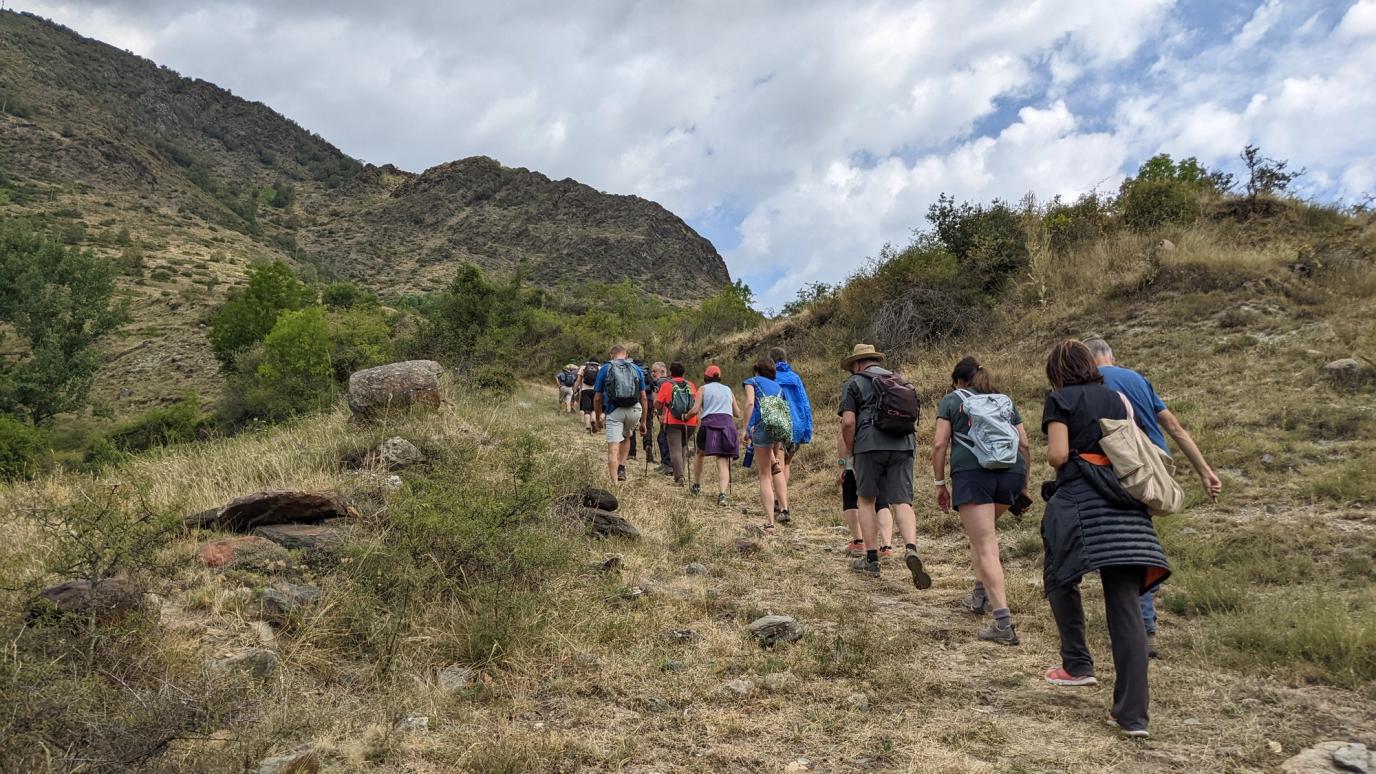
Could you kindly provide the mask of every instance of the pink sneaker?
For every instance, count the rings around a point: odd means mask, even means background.
[[[852,540],[847,545],[845,549],[847,554],[852,557],[858,557],[863,556],[865,552],[863,540]]]
[[[1077,676],[1071,674],[1061,667],[1057,667],[1049,670],[1045,673],[1046,680],[1054,685],[1063,686],[1082,686],[1097,685],[1097,680],[1093,675]]]

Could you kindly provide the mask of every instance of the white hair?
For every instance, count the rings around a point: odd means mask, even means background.
[[[1110,346],[1104,338],[1098,336],[1089,338],[1083,342],[1096,359],[1114,360],[1113,352]]]

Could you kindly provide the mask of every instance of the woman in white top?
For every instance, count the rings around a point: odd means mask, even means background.
[[[717,365],[707,366],[704,375],[704,384],[697,394],[694,406],[689,415],[699,417],[699,427],[696,441],[697,451],[693,466],[693,482],[689,490],[694,494],[699,494],[704,460],[708,455],[716,458],[719,477],[719,494],[717,500],[718,506],[727,506],[730,489],[730,461],[739,455],[739,443],[735,421],[741,414],[739,406],[730,387],[721,382],[721,370]]]

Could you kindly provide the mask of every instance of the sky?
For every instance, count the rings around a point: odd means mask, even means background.
[[[270,106],[363,161],[417,171],[472,154],[660,202],[710,239],[764,307],[782,306],[806,283],[841,281],[888,243],[905,245],[940,192],[975,201],[1110,192],[1145,159],[1161,151],[1232,171],[1248,142],[1306,169],[1304,194],[1356,203],[1376,191],[1376,1],[1262,0],[1020,0],[1016,2],[866,2],[862,0],[638,0],[457,2],[453,0],[8,0],[8,8],[26,10]]]

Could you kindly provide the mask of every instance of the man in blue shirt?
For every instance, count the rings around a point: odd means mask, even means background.
[[[813,431],[813,422],[811,404],[804,384],[787,361],[787,353],[781,346],[770,349],[770,359],[775,363],[776,373],[775,381],[782,388],[782,393],[789,408],[793,435],[790,443],[785,449],[780,475],[775,476],[776,509],[776,522],[788,523],[792,520],[789,511],[788,488],[792,460],[802,444],[811,443]]]
[[[1084,342],[1094,356],[1106,386],[1124,395],[1131,405],[1136,423],[1154,444],[1170,455],[1164,434],[1169,434],[1185,454],[1198,475],[1210,500],[1215,500],[1221,491],[1221,482],[1205,459],[1191,436],[1166,406],[1147,379],[1135,371],[1115,365],[1116,360],[1108,343],[1101,337],[1090,337]],[[1158,655],[1154,640],[1156,629],[1156,614],[1153,595],[1148,593],[1141,596],[1140,605],[1149,640],[1149,655],[1154,658]]]
[[[648,387],[643,370],[628,359],[628,352],[625,347],[618,345],[611,348],[608,362],[601,366],[594,383],[594,411],[597,427],[604,428],[608,445],[608,468],[612,484],[627,480],[625,463],[630,447],[630,441],[635,433],[644,434],[646,429],[645,418],[649,410],[646,396]],[[625,394],[635,396],[622,399],[623,404],[634,401],[628,405],[618,405],[614,391],[618,379],[628,379],[631,384]],[[617,377],[609,377],[614,368]]]

